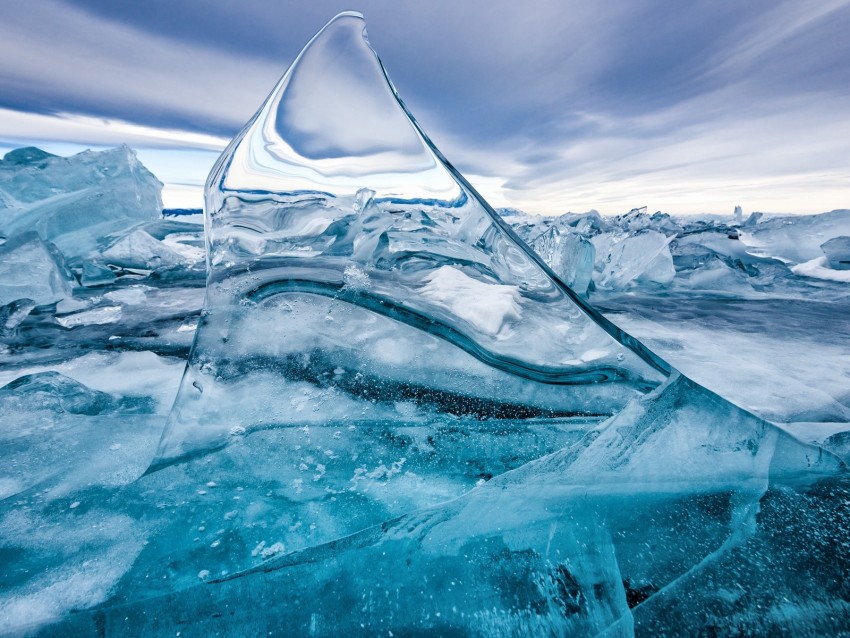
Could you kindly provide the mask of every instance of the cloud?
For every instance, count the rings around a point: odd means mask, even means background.
[[[126,25],[95,16],[52,0],[36,3],[21,3],[4,13],[0,32],[0,104],[10,109],[43,112],[69,112],[137,122],[146,125],[232,135],[250,116],[284,70],[286,62],[276,63],[158,36]]]
[[[402,3],[360,0],[352,4],[366,14],[370,38],[409,107],[437,145],[485,194],[498,202],[547,213],[591,208],[614,213],[642,204],[675,212],[726,211],[736,203],[773,210],[805,212],[850,205],[848,110],[850,76],[850,6],[846,0],[755,0],[745,3],[688,3],[674,7],[660,0],[580,2],[547,0]],[[125,134],[131,144],[150,147],[211,149],[235,133],[257,108],[301,46],[338,10],[352,8],[348,0],[317,0],[300,6],[245,0],[235,12],[228,2],[153,0],[143,3],[117,3],[106,0],[45,0],[39,3],[8,3],[0,29],[0,115],[0,136],[10,139],[26,112],[59,117],[25,120],[28,137],[104,143]]]
[[[133,146],[182,149],[199,149],[221,151],[229,143],[229,138],[185,130],[152,127],[126,121],[68,113],[43,114],[23,112],[0,108],[0,138],[34,141],[58,141],[105,146],[125,144]]]

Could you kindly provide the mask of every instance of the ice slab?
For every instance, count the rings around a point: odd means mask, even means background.
[[[591,240],[595,247],[597,255],[594,276],[594,281],[599,288],[623,290],[636,280],[663,285],[671,283],[675,275],[672,256],[668,245],[672,239],[659,232],[648,229],[641,229],[633,234],[606,233],[594,236]]]
[[[0,306],[8,304],[19,299],[30,299],[37,305],[56,303],[71,294],[76,281],[65,265],[62,254],[51,244],[42,240],[35,232],[28,232],[12,238],[0,246]]]
[[[825,254],[831,268],[838,270],[850,270],[850,237],[846,236],[839,236],[831,239],[823,243],[821,247]]]
[[[480,635],[552,634],[633,636],[638,625],[669,633],[700,626],[699,609],[716,609],[741,576],[734,565],[745,565],[760,606],[772,612],[787,608],[801,630],[830,633],[845,626],[840,614],[812,614],[823,605],[846,609],[833,593],[847,560],[829,554],[839,565],[828,568],[816,558],[794,558],[806,540],[781,533],[792,517],[803,531],[834,537],[847,519],[830,517],[831,499],[847,494],[847,482],[837,481],[838,459],[797,443],[792,438],[674,373],[670,380],[611,419],[590,429],[581,440],[487,481],[461,497],[389,519],[353,534],[304,547],[292,542],[302,527],[285,517],[279,527],[259,526],[257,492],[244,477],[221,473],[236,457],[195,459],[186,466],[194,480],[194,497],[179,489],[177,465],[139,479],[139,493],[152,494],[169,482],[179,490],[165,498],[163,516],[173,521],[166,541],[148,542],[111,603],[91,612],[76,613],[49,630],[82,633],[99,626],[108,633],[127,632],[144,620],[145,633],[153,635],[171,630],[177,617],[185,629],[268,632],[284,613],[293,632],[321,634],[377,628],[400,636],[418,631]],[[776,621],[739,597],[731,612],[758,633]],[[771,582],[777,560],[790,567],[786,576],[806,588],[783,584],[775,596]],[[234,556],[241,553],[257,566],[233,573]],[[330,522],[314,507],[304,519],[320,526]],[[381,490],[383,494],[406,473],[397,470]],[[255,604],[235,606],[234,601],[248,599]],[[263,465],[246,463],[255,473]]]
[[[110,284],[115,281],[116,276],[114,272],[104,265],[89,261],[83,263],[80,281],[83,286],[90,287],[106,285]]]
[[[556,225],[529,241],[529,244],[546,263],[568,286],[579,294],[586,295],[591,281],[595,260],[595,249],[593,244],[576,232],[565,231]]]
[[[134,151],[126,146],[99,152],[87,151],[67,158],[54,156],[32,148],[12,151],[0,163],[0,208],[4,216],[3,231],[7,236],[35,230],[42,239],[54,242],[73,265],[97,249],[97,239],[133,225],[159,218],[162,210],[161,191],[162,185],[139,161]]]
[[[511,585],[497,577],[486,584],[452,558],[490,541],[510,551],[506,569],[517,569],[519,555],[530,561],[527,584],[546,572],[573,594],[542,597],[564,613],[533,613],[527,621],[584,632],[630,632],[629,598],[645,583],[657,592],[709,556],[748,536],[758,501],[772,482],[793,484],[841,474],[842,463],[696,385],[598,314],[519,239],[438,152],[400,103],[367,41],[361,17],[343,13],[308,45],[256,115],[222,155],[207,183],[207,248],[210,267],[206,301],[190,359],[157,459],[140,485],[170,485],[177,501],[202,499],[205,519],[219,515],[230,521],[218,536],[207,536],[208,557],[181,571],[179,586],[188,593],[178,606],[193,604],[194,580],[252,581],[254,571],[289,570],[296,575],[304,561],[324,565],[314,575],[323,584],[328,559],[346,570],[388,554],[399,564],[414,564],[411,573],[381,573],[399,591],[420,591],[408,580],[445,562],[446,574],[477,585],[453,605],[475,621]],[[702,498],[724,501],[723,515],[699,536],[700,550],[684,561],[660,557],[653,568],[611,540],[623,529],[602,526],[606,514],[640,501],[648,519],[655,507],[674,517]],[[671,224],[638,211],[629,217],[629,233],[598,229],[609,266],[603,271],[605,286],[624,287],[642,278],[650,284],[668,285],[674,275],[668,236],[649,226]],[[270,500],[284,499],[275,526],[252,538],[255,513],[222,510],[221,485],[232,491],[235,475],[258,512],[274,509]],[[396,628],[424,628],[412,610],[422,601],[405,595],[365,618],[371,627],[393,616],[402,619]],[[141,561],[153,565],[190,550],[192,538],[176,529],[170,543],[147,549]],[[376,100],[396,146],[383,131],[374,141],[361,136],[358,122],[370,122]],[[137,578],[128,579],[123,601],[170,591]],[[503,601],[486,621],[505,628],[521,622]],[[341,597],[357,598],[370,582],[344,574]],[[553,543],[571,566],[547,572]],[[216,582],[222,600],[244,589]],[[472,620],[457,619],[439,627],[470,630]],[[353,77],[372,93],[347,95]],[[626,553],[634,567],[626,576],[615,563]],[[281,549],[256,568],[265,547]],[[575,526],[559,516],[577,510]],[[347,626],[345,614],[327,628]],[[591,512],[576,503],[591,496]],[[649,539],[651,524],[635,535]],[[309,108],[303,126],[296,115]],[[261,460],[274,449],[274,463]],[[262,495],[257,485],[275,485]]]
[[[136,417],[153,413],[156,403],[149,397],[120,396],[96,390],[53,370],[20,376],[0,388],[0,406],[4,427],[0,438],[4,447],[4,463],[0,472],[1,500],[58,476],[54,488],[65,492],[95,483],[104,484],[108,477],[111,485],[119,476],[124,477],[123,484],[138,477],[145,468],[145,458],[128,463],[127,455],[132,453],[132,443],[138,443],[141,433],[152,453],[154,437],[161,427],[161,418]],[[124,444],[131,448],[120,454],[103,454],[107,445],[117,445],[113,453]],[[85,476],[87,480],[80,482],[80,476]]]
[[[120,306],[104,306],[88,310],[84,310],[64,315],[58,315],[54,318],[58,324],[65,328],[74,328],[79,326],[98,325],[117,323],[121,318],[122,314],[122,310]]]
[[[156,239],[143,230],[137,229],[119,239],[101,252],[100,257],[106,263],[127,268],[148,269],[153,270],[160,267],[168,267],[186,264],[190,262],[184,255]]]
[[[748,248],[752,254],[763,256],[775,257],[792,264],[799,264],[823,256],[821,245],[833,238],[850,235],[850,210],[837,210],[818,215],[784,216],[774,217],[753,225],[746,225],[740,229],[740,239]]]
[[[644,209],[635,209],[624,215],[603,218],[595,211],[583,214],[568,214],[557,217],[535,217],[513,210],[507,219],[519,236],[531,245],[562,280],[574,286],[585,265],[581,258],[575,263],[561,263],[566,254],[572,260],[582,255],[580,244],[565,253],[555,247],[555,237],[569,237],[572,242],[590,241],[594,246],[593,281],[587,292],[591,298],[601,299],[627,291],[650,294],[702,293],[742,298],[755,298],[765,293],[793,298],[816,295],[826,298],[834,288],[823,284],[828,281],[843,282],[843,276],[834,272],[817,248],[826,237],[834,237],[847,229],[847,215],[840,211],[811,216],[779,217],[761,221],[762,214],[754,214],[743,224],[733,224],[720,216],[675,218],[659,212],[648,215]],[[813,258],[802,263],[795,262],[799,252],[795,246]]]
[[[398,418],[397,404],[410,405],[420,419],[440,420],[471,415],[591,416],[608,414],[660,383],[668,372],[666,365],[601,317],[541,263],[437,151],[400,102],[365,36],[362,18],[342,14],[308,45],[249,124],[238,134],[211,172],[206,189],[208,280],[206,304],[187,372],[162,449],[162,463],[229,443],[231,428],[295,427],[335,419],[356,423]],[[301,407],[280,411],[280,402]]]
[[[37,304],[33,300],[24,298],[25,299],[18,299],[0,307],[0,337],[6,337],[12,335],[16,327],[21,323]]]
[[[111,396],[127,397],[140,400],[145,397],[151,397],[155,405],[156,414],[167,415],[174,401],[184,364],[180,359],[158,356],[151,352],[126,351],[122,352],[103,352],[89,353],[57,363],[34,365],[23,368],[0,368],[0,384],[6,385],[23,376],[57,373],[95,392]]]

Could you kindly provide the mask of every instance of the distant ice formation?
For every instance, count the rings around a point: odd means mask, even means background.
[[[125,230],[130,224],[159,219],[162,210],[161,191],[162,185],[138,160],[134,152],[126,146],[118,148],[100,152],[87,151],[68,158],[58,157],[34,148],[19,149],[8,153],[0,163],[0,214],[4,215],[3,230],[7,237],[28,231],[37,231],[42,239],[54,242],[72,265],[97,248],[96,239],[114,232]]]

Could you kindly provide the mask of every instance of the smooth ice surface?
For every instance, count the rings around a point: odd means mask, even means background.
[[[725,222],[685,221],[637,210],[612,220],[593,214],[544,219],[511,218],[519,235],[541,246],[536,256],[433,147],[398,100],[367,40],[361,16],[340,14],[312,41],[218,163],[208,180],[205,236],[209,270],[201,318],[197,228],[171,218],[123,227],[102,237],[88,260],[115,275],[97,287],[80,286],[54,307],[39,307],[2,338],[0,413],[4,421],[0,511],[0,633],[46,635],[578,635],[837,635],[848,631],[847,479],[838,457],[806,444],[694,382],[592,309],[580,291],[677,362],[705,357],[693,373],[710,385],[723,377],[722,348],[747,350],[746,334],[774,330],[777,365],[793,365],[792,339],[805,329],[813,299],[830,296],[820,325],[843,325],[838,283],[797,276],[780,260],[750,254],[736,227]],[[845,418],[840,341],[820,344],[814,374],[799,374],[759,410],[820,420]],[[100,252],[140,231],[145,242],[126,245],[127,258],[144,257],[144,266],[106,262]],[[769,293],[795,327],[780,332],[756,302]],[[192,334],[195,341],[165,433],[156,445]],[[756,363],[736,371],[740,398],[760,376]],[[150,263],[162,244],[187,260],[176,266]],[[824,395],[794,402],[781,395],[817,385]],[[737,315],[704,292],[726,295],[742,307]],[[15,163],[45,160],[31,149],[13,156]],[[843,434],[819,422],[819,441]],[[660,326],[640,319],[654,307]]]
[[[263,106],[225,154],[227,166],[216,171],[219,182],[208,197],[225,197],[228,191],[349,196],[364,186],[373,189],[379,198],[421,199],[454,202],[463,196],[463,191],[432,152],[404,110],[399,107],[394,90],[385,77],[381,64],[365,39],[365,23],[352,14],[340,18],[311,42],[293,63]],[[207,201],[207,207],[219,214],[223,201]],[[320,224],[331,219],[319,217],[310,221]]]

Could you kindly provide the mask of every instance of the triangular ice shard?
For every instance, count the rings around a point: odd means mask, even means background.
[[[311,193],[333,196],[350,196],[365,185],[376,191],[378,196],[459,202],[465,194],[432,151],[399,103],[378,59],[368,44],[363,17],[353,13],[345,13],[338,16],[311,41],[291,66],[257,114],[234,140],[210,178],[207,194],[214,199],[208,203],[212,210],[219,210],[228,192],[264,192],[282,195]]]
[[[665,383],[676,371],[590,308],[540,261],[433,146],[403,105],[368,42],[362,16],[351,12],[338,15],[306,46],[258,112],[223,153],[207,180],[206,231],[209,270],[206,302],[190,361],[153,469],[235,443],[245,448],[279,442],[278,463],[292,468],[320,466],[321,492],[356,489],[358,476],[387,464],[375,441],[396,438],[402,451],[389,472],[405,471],[418,477],[417,497],[394,498],[398,511],[460,494],[479,481],[571,444],[579,434]],[[436,445],[444,429],[463,433],[476,469],[446,471],[457,461],[458,449]],[[687,394],[711,420],[704,389]],[[495,450],[502,445],[515,450],[510,462]],[[315,448],[325,463],[304,448]]]
[[[209,274],[206,307],[189,367],[161,452],[161,461],[224,445],[236,433],[260,427],[399,422],[422,424],[453,419],[607,417],[663,381],[670,368],[588,308],[545,268],[434,148],[399,101],[366,37],[363,17],[348,12],[335,18],[306,47],[253,119],[225,151],[208,179],[206,209]]]

